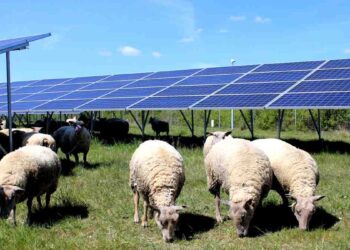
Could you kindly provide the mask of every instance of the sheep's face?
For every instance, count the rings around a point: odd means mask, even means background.
[[[239,237],[242,237],[247,235],[249,227],[252,217],[253,217],[255,208],[254,208],[252,199],[251,199],[247,201],[235,202],[231,202],[230,205],[229,216],[233,222],[236,228],[237,233]]]
[[[226,137],[231,134],[231,131],[225,132],[219,131],[215,131],[217,132],[208,132],[207,134],[208,136],[205,142],[204,149],[204,156],[206,156],[214,145],[222,140]]]
[[[155,220],[160,230],[161,230],[164,241],[168,242],[172,242],[174,239],[175,231],[179,218],[179,213],[177,213],[185,207],[182,206],[162,206],[158,208],[155,208],[156,213],[155,216]]]
[[[317,196],[305,197],[295,197],[296,202],[292,204],[292,210],[294,214],[295,215],[299,225],[300,230],[307,230],[309,227],[309,223],[312,217],[316,210],[316,207],[315,202],[324,198],[324,196],[318,195]]]
[[[22,194],[24,190],[20,188],[13,186],[0,186],[0,217],[3,218],[8,218],[11,212],[15,206],[16,204],[16,196],[18,196]]]

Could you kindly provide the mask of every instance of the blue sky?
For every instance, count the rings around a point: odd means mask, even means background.
[[[236,59],[236,65],[341,58],[350,58],[350,0],[297,0],[291,1],[269,0],[262,1],[254,0],[198,0],[194,1],[184,0],[118,0],[80,1],[62,0],[58,1],[28,0],[0,0],[0,39],[4,39],[52,32],[52,37],[32,43],[29,50],[12,53],[12,80],[22,80],[142,72],[230,65],[230,58]],[[5,81],[5,55],[0,56],[0,81]]]

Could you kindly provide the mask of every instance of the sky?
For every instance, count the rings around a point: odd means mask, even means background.
[[[296,0],[292,1],[270,0],[158,0],[106,0],[82,1],[62,0],[58,1],[36,0],[0,0],[0,40],[46,33],[51,32],[53,36],[31,43],[29,49],[11,53],[11,70],[12,80],[27,80],[142,72],[223,66],[229,66],[231,58],[236,60],[235,65],[318,60],[327,59],[350,58],[350,0]],[[5,54],[0,54],[0,82],[6,81]]]

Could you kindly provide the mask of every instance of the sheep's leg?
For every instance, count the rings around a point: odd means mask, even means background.
[[[288,206],[289,203],[287,198],[285,194],[285,192],[283,188],[274,175],[273,177],[273,182],[272,189],[274,190],[281,196],[283,203],[284,206]]]
[[[87,164],[87,152],[84,152],[83,157],[84,166],[88,165]]]
[[[79,158],[77,153],[74,153],[75,163],[77,166],[79,163]]]
[[[134,190],[134,194],[133,198],[134,202],[134,223],[139,223],[139,216],[138,209],[139,199],[139,195],[138,191]]]
[[[215,213],[217,222],[219,223],[223,222],[223,220],[221,216],[220,201],[220,191],[219,191],[214,195],[215,203]]]
[[[154,215],[154,209],[150,208],[149,207],[149,211],[148,215],[150,219],[153,219]]]
[[[66,154],[66,158],[68,162],[70,161],[70,157],[69,154]]]
[[[14,206],[10,213],[8,220],[8,221],[12,221],[13,225],[16,226],[16,206]]]
[[[32,203],[33,197],[28,197],[27,204],[28,213],[27,216],[27,223],[29,224],[31,223],[32,211],[31,212],[32,207]]]
[[[35,198],[37,198],[37,201],[39,209],[40,211],[42,209],[42,205],[40,195],[39,195]]]
[[[45,200],[46,204],[45,205],[45,209],[48,209],[50,201],[51,195],[51,194],[52,193],[48,192],[46,194]]]
[[[148,225],[148,204],[145,200],[144,203],[144,208],[142,220],[142,225],[143,227],[147,227]]]

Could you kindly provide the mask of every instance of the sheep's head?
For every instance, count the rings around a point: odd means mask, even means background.
[[[236,228],[236,231],[239,237],[242,237],[247,235],[251,220],[252,220],[254,214],[255,208],[255,204],[252,198],[248,200],[239,202],[228,201],[224,201],[222,202],[230,207],[229,212],[229,216],[233,222]]]
[[[154,122],[154,118],[152,117],[150,117],[149,122],[151,124]]]
[[[295,201],[291,206],[292,210],[294,214],[295,215],[299,225],[300,230],[307,230],[309,227],[309,223],[312,217],[316,210],[316,207],[315,202],[320,200],[324,198],[326,196],[319,195],[315,195],[317,196],[303,197],[290,197]]]
[[[222,132],[224,131],[218,131],[214,132],[207,132],[207,138],[205,142],[203,150],[204,156],[206,156],[214,145],[220,141],[224,139],[231,134],[232,131]]]
[[[154,206],[150,207],[156,212],[155,216],[155,220],[158,226],[162,233],[163,239],[167,242],[172,242],[174,238],[175,232],[176,227],[179,219],[179,211],[185,208],[185,206],[167,206],[153,207]]]
[[[6,120],[0,120],[0,130],[6,129]]]
[[[73,124],[75,131],[76,134],[78,134],[83,130],[84,122],[80,121],[77,121],[77,122]]]
[[[16,186],[9,186],[5,185],[7,186],[0,186],[0,217],[5,219],[9,217],[11,210],[15,207],[16,203],[16,197],[17,197],[21,196],[24,192],[24,190]]]

